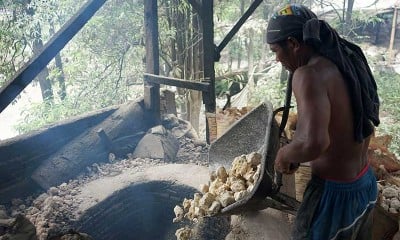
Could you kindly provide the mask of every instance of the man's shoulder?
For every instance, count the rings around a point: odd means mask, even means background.
[[[338,80],[343,78],[342,75],[335,64],[323,57],[318,57],[310,63],[299,68],[294,72],[293,79],[294,84],[299,85],[296,87],[305,87],[310,84],[314,85],[314,87],[323,88],[327,87]]]
[[[293,76],[293,80],[292,85],[293,83],[293,89],[295,92],[302,89],[308,89],[309,87],[316,86],[315,84],[319,82],[318,79],[319,78],[318,73],[314,67],[305,65],[299,68],[294,72]]]
[[[322,78],[323,77],[328,77],[332,76],[339,77],[341,74],[338,68],[335,63],[334,63],[327,58],[322,56],[318,56],[309,61],[309,63],[299,68],[298,68],[296,72],[301,76],[314,77]]]
[[[307,65],[310,67],[314,68],[319,70],[322,69],[332,68],[337,69],[337,65],[332,61],[328,58],[324,56],[320,55],[311,59]]]
[[[307,65],[309,64],[302,66],[295,70],[293,77],[295,79],[311,79],[317,76],[318,74],[318,70],[317,66],[313,65]]]

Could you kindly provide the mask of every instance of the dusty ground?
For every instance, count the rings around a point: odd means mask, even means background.
[[[129,158],[118,160],[110,157],[108,164],[95,164],[90,167],[79,177],[66,183],[50,188],[47,192],[37,196],[32,196],[26,199],[13,199],[11,208],[5,209],[9,217],[14,217],[18,214],[23,214],[34,224],[40,240],[44,240],[49,236],[72,227],[72,223],[77,220],[89,209],[107,198],[117,191],[125,188],[134,183],[157,181],[167,181],[195,188],[199,190],[200,184],[209,182],[209,173],[207,157],[208,148],[202,141],[194,141],[190,138],[180,137],[180,149],[174,162],[165,162],[161,160],[146,158]],[[281,240],[290,238],[290,224],[286,215],[272,209],[265,210],[231,217],[231,230],[224,240]],[[1,214],[3,209],[0,205],[0,221],[2,218]],[[394,239],[400,239],[399,232]]]
[[[115,160],[109,163],[100,165],[95,164],[82,175],[76,179],[52,188],[39,196],[33,196],[27,199],[15,199],[12,203],[12,207],[6,210],[10,217],[23,213],[35,226],[40,240],[59,231],[64,231],[88,209],[100,202],[115,192],[128,186],[133,183],[157,180],[166,180],[189,186],[198,189],[201,183],[207,183],[209,179],[207,163],[207,146],[196,143],[187,138],[181,140],[181,149],[178,153],[177,161],[173,163],[167,163],[160,160],[148,159],[129,158],[122,160]],[[232,217],[232,230],[225,239],[230,240],[253,240],[272,239],[277,240],[289,238],[289,225],[280,213],[269,210],[265,210],[252,214]]]

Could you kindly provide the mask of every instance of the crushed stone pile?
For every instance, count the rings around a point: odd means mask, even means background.
[[[159,159],[141,158],[133,158],[130,154],[126,159],[118,160],[110,153],[109,163],[96,163],[87,168],[85,172],[75,179],[57,186],[52,187],[46,191],[37,196],[31,196],[25,199],[13,199],[10,206],[1,206],[0,222],[4,220],[17,218],[17,216],[23,216],[35,226],[36,234],[38,240],[60,239],[60,234],[66,237],[61,239],[92,239],[88,236],[85,236],[84,233],[71,233],[74,221],[78,220],[83,213],[79,209],[79,205],[88,200],[78,197],[81,191],[81,187],[94,180],[118,175],[125,171],[143,172],[147,168],[154,166],[172,164]],[[193,164],[207,167],[208,145],[204,142],[184,136],[180,136],[179,141],[181,145],[174,163],[180,163]],[[77,234],[87,238],[76,238]],[[0,230],[0,239],[4,233]]]

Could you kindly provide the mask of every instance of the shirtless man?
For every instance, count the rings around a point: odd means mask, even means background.
[[[378,110],[379,102],[377,97],[375,81],[370,73],[368,65],[359,52],[350,51],[355,45],[343,40],[323,21],[319,21],[311,11],[304,6],[293,4],[287,6],[274,14],[269,23],[267,33],[267,40],[278,61],[292,74],[292,88],[297,104],[298,119],[295,134],[291,143],[279,149],[275,161],[275,168],[286,175],[295,172],[290,167],[292,163],[301,163],[310,162],[312,177],[304,194],[303,202],[298,212],[293,233],[293,239],[313,239],[317,240],[332,239],[371,239],[371,213],[377,197],[376,181],[367,159],[367,150],[373,127],[371,122],[378,126],[379,122]],[[360,71],[356,74],[348,74],[352,68],[358,68],[361,64],[355,65],[354,59],[339,59],[349,53],[364,65],[364,72]],[[362,94],[363,87],[371,90],[368,96]],[[352,98],[351,95],[360,96],[361,104]],[[327,30],[331,34],[330,39],[324,40]],[[364,111],[353,111],[359,107]],[[361,122],[364,126],[356,128]],[[348,49],[342,47],[348,43]],[[322,31],[325,36],[319,36]],[[368,103],[367,98],[373,100]],[[359,88],[353,86],[358,84]]]

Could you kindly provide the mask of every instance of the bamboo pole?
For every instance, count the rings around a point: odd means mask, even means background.
[[[397,6],[395,6],[392,20],[392,24],[390,40],[388,52],[389,56],[389,63],[392,63],[394,58],[393,48],[394,46],[396,30],[397,20],[398,10]]]

